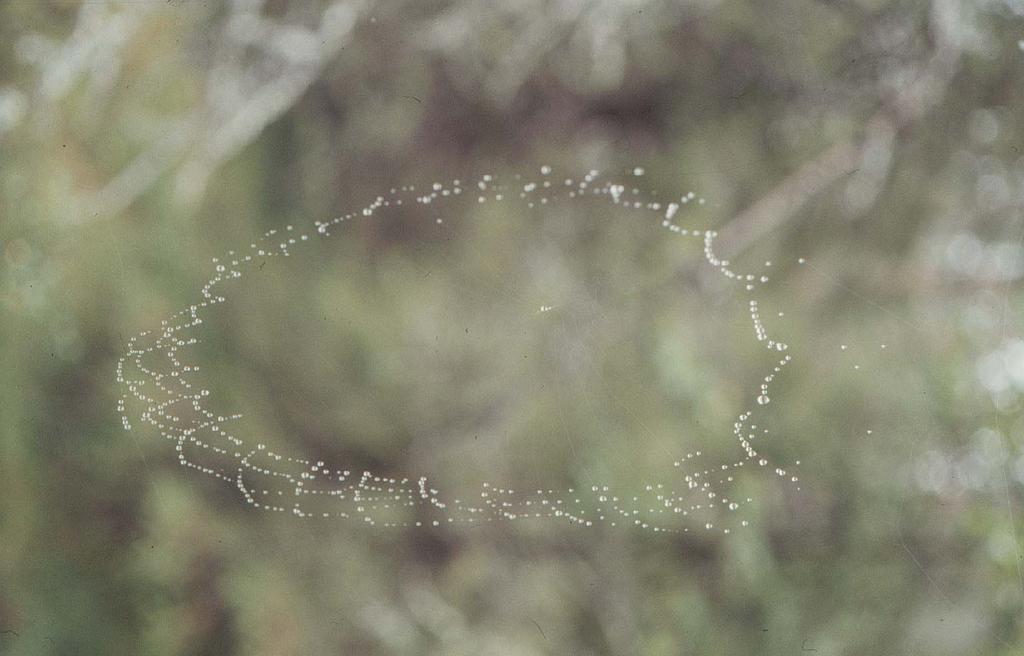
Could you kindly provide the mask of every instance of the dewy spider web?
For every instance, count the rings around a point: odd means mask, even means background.
[[[753,499],[732,497],[721,491],[738,470],[751,464],[768,468],[768,460],[755,449],[755,441],[770,432],[752,422],[758,408],[769,405],[772,381],[791,360],[785,343],[769,337],[753,292],[769,279],[764,274],[739,274],[715,254],[716,231],[682,227],[674,221],[683,205],[705,202],[691,192],[672,202],[662,202],[652,194],[605,179],[595,170],[579,178],[556,179],[546,165],[534,181],[517,174],[507,183],[489,174],[467,185],[457,179],[420,192],[413,185],[394,189],[357,212],[314,224],[314,230],[305,233],[289,225],[283,230],[270,230],[245,250],[214,259],[214,275],[202,288],[202,299],[162,321],[159,329],[146,331],[131,339],[117,367],[117,379],[124,392],[117,405],[125,429],[131,431],[135,421],[152,426],[159,434],[174,443],[180,464],[231,484],[255,508],[307,518],[359,518],[370,526],[407,527],[474,524],[504,520],[550,518],[588,527],[600,522],[661,532],[716,531],[729,534],[731,525],[747,526],[741,511]],[[706,263],[746,293],[752,330],[757,341],[778,358],[751,398],[751,406],[737,415],[732,431],[740,450],[736,461],[700,468],[701,451],[688,452],[673,463],[680,473],[675,484],[657,483],[627,494],[602,485],[577,488],[516,491],[484,482],[469,498],[447,500],[422,476],[414,478],[379,476],[370,471],[356,472],[312,458],[289,456],[226,429],[243,415],[222,415],[206,406],[210,392],[194,379],[198,367],[186,360],[185,353],[198,342],[204,314],[227,299],[220,287],[271,257],[288,256],[305,242],[328,238],[336,227],[359,218],[369,219],[399,206],[442,206],[460,199],[476,203],[517,202],[533,209],[558,199],[570,202],[593,198],[619,211],[649,216],[671,234],[700,244]],[[799,479],[779,466],[773,474],[795,484]],[[644,175],[639,167],[631,172],[634,179]]]

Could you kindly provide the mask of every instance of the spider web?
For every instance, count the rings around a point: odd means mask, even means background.
[[[116,370],[124,392],[117,406],[126,431],[144,425],[173,444],[180,466],[229,484],[251,508],[307,519],[345,518],[383,529],[449,525],[466,526],[498,521],[552,520],[589,528],[600,523],[659,532],[715,531],[725,534],[748,523],[743,510],[754,500],[736,491],[735,478],[743,470],[762,469],[796,486],[799,480],[789,469],[771,462],[757,447],[770,433],[756,422],[771,402],[772,384],[792,360],[787,343],[776,338],[766,325],[756,292],[769,281],[770,261],[757,273],[741,272],[716,254],[716,231],[681,223],[689,207],[705,204],[692,191],[668,201],[638,186],[644,170],[637,168],[617,181],[594,170],[578,177],[559,177],[546,165],[535,175],[483,176],[471,181],[436,182],[423,190],[411,185],[393,188],[363,208],[302,230],[290,225],[270,230],[244,248],[214,259],[212,273],[196,301],[131,340]],[[772,356],[770,367],[749,392],[731,427],[735,455],[714,461],[701,450],[681,443],[669,469],[657,480],[604,483],[591,473],[553,472],[541,463],[534,465],[532,489],[516,489],[495,479],[466,483],[475,470],[472,457],[448,467],[460,472],[457,492],[442,491],[425,473],[384,471],[392,467],[366,468],[272,442],[261,424],[243,421],[245,414],[215,409],[211,389],[200,379],[198,345],[212,336],[221,341],[207,319],[231,299],[272,294],[263,270],[268,261],[293,260],[352,230],[352,223],[392,221],[396,216],[415,222],[429,245],[441,248],[437,232],[448,223],[467,220],[481,207],[540,215],[547,229],[557,232],[565,221],[583,220],[586,231],[660,229],[659,243],[672,249],[700,251],[704,268],[744,297],[751,341]],[[546,320],[541,348],[552,362],[561,359],[564,366],[528,371],[592,369],[600,365],[586,354],[609,348],[599,329],[610,308],[577,289],[563,290],[556,300],[542,301],[544,285],[509,281],[518,277],[544,279],[552,260],[524,261],[493,245],[475,256],[498,263],[491,268],[505,293],[493,294],[494,285],[473,287],[473,272],[462,276],[461,294],[515,310],[490,325],[472,325],[472,332],[486,336],[481,349],[506,349],[487,335],[526,335],[517,352],[530,353],[530,330],[518,331],[518,324]],[[582,389],[579,407],[556,409],[556,421],[563,421],[562,439],[572,461],[594,447],[589,439],[573,435],[561,412],[587,416],[600,441],[643,452],[642,439],[624,439],[604,424],[602,409],[617,402]],[[471,332],[470,319],[427,296],[424,306],[436,308],[425,333]],[[414,341],[392,349],[404,365],[431,353],[428,343]],[[658,281],[639,280],[618,299],[645,298]],[[557,390],[573,386],[572,375],[545,378]],[[288,330],[298,340],[309,321],[299,316]],[[511,459],[539,458],[528,445],[524,453],[503,453]],[[597,207],[609,212],[614,222],[593,221]],[[500,269],[509,260],[517,262],[515,275]]]

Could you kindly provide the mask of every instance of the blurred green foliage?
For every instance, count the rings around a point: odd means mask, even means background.
[[[1021,6],[1016,2],[540,2],[246,3],[7,0],[0,16],[0,654],[1017,654],[1024,650],[1022,553],[1022,235],[1024,99]],[[762,299],[773,328],[794,346],[795,362],[773,394],[769,451],[776,462],[802,461],[800,492],[757,473],[737,482],[756,501],[749,529],[724,539],[516,522],[478,530],[374,531],[345,522],[308,523],[248,510],[232,489],[183,470],[159,436],[121,430],[113,368],[128,339],[194,299],[215,257],[273,227],[309,223],[353,210],[391,187],[495,172],[534,171],[544,162],[566,172],[646,170],[643,186],[672,195],[694,189],[709,200],[694,220],[719,228],[743,265],[774,261],[774,279]],[[245,413],[248,430],[303,452],[395,472],[428,471],[457,489],[489,476],[528,489],[541,480],[579,486],[598,476],[634,485],[692,445],[724,459],[734,452],[730,425],[767,366],[751,337],[743,300],[703,267],[699,249],[608,217],[487,207],[436,225],[422,211],[354,225],[314,252],[274,265],[224,309],[201,354],[206,380],[228,410]]]

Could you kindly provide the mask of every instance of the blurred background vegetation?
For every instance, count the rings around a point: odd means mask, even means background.
[[[905,2],[560,0],[375,2],[5,0],[0,15],[0,654],[1018,654],[1024,652],[1024,580],[1021,538],[1024,224],[1024,6],[1017,0]],[[171,446],[157,435],[120,429],[114,366],[128,339],[195,299],[215,257],[285,223],[305,225],[356,209],[393,186],[540,168],[545,163],[574,176],[593,168],[621,174],[643,165],[643,186],[672,196],[696,189],[709,203],[681,220],[720,229],[723,248],[744,269],[774,261],[774,278],[761,298],[776,331],[793,345],[794,363],[774,392],[766,451],[778,463],[802,462],[800,492],[758,474],[739,482],[754,499],[750,527],[725,538],[517,522],[478,530],[373,531],[345,522],[309,523],[249,510],[234,491],[176,466]],[[687,449],[704,448],[712,462],[734,454],[731,427],[770,362],[752,344],[744,299],[703,266],[699,248],[579,208],[539,213],[495,206],[449,217],[441,228],[422,212],[351,225],[322,249],[275,265],[221,314],[201,356],[205,382],[256,431],[304,453],[389,472],[427,472],[456,487],[487,478],[516,487],[609,480],[633,486]]]

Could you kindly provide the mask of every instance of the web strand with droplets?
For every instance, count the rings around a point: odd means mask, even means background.
[[[723,491],[739,469],[753,464],[795,484],[799,479],[782,467],[772,467],[754,445],[770,431],[753,423],[754,415],[770,403],[771,384],[791,361],[787,344],[770,337],[754,292],[769,279],[765,274],[738,273],[715,254],[715,230],[680,226],[676,218],[686,205],[705,203],[691,191],[670,202],[662,202],[653,194],[606,179],[596,170],[578,178],[555,179],[550,167],[543,166],[536,177],[517,175],[508,183],[488,174],[468,184],[456,179],[419,192],[414,185],[394,188],[362,209],[327,221],[316,221],[309,232],[290,226],[268,231],[246,249],[214,260],[214,270],[196,302],[162,321],[160,327],[132,338],[116,369],[124,393],[117,405],[126,431],[138,423],[149,426],[173,444],[181,466],[229,483],[252,508],[309,519],[343,518],[385,528],[475,524],[528,519],[551,519],[587,528],[602,523],[661,532],[718,531],[727,534],[735,527],[749,524],[741,515],[752,498],[733,498]],[[648,216],[669,233],[701,246],[706,263],[746,293],[753,337],[776,358],[751,399],[752,405],[736,415],[732,433],[739,449],[736,459],[716,466],[700,465],[702,451],[682,452],[673,464],[679,475],[671,480],[646,484],[639,490],[620,490],[608,485],[514,490],[494,482],[481,481],[477,490],[450,500],[422,475],[382,476],[367,470],[357,471],[302,454],[285,454],[229,429],[241,414],[221,414],[208,407],[209,391],[196,380],[197,365],[185,361],[189,348],[199,343],[205,313],[228,299],[222,287],[229,281],[241,281],[250,269],[272,257],[291,257],[305,242],[329,238],[346,223],[375,217],[400,206],[432,207],[474,197],[477,203],[518,203],[532,210],[557,200],[572,202],[589,197],[607,202],[614,210]],[[625,177],[642,178],[643,170],[638,167]],[[553,306],[541,305],[538,312],[553,311]]]

